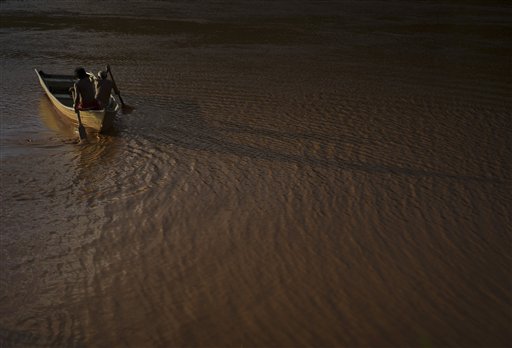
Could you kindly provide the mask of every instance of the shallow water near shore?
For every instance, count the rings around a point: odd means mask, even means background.
[[[126,1],[61,1],[43,5],[35,1],[2,1],[0,23],[1,88],[0,169],[0,289],[0,345],[8,347],[44,346],[117,347],[230,347],[507,346],[512,338],[511,265],[512,111],[510,45],[512,8],[504,2],[400,1],[206,1],[200,2]],[[69,73],[79,64],[95,72],[110,63],[125,102],[137,108],[131,114],[119,114],[113,134],[99,135],[88,129],[89,142],[78,144],[76,126],[61,118],[39,86],[34,68],[50,73]]]

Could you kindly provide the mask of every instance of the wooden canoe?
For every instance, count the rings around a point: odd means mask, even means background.
[[[59,112],[75,123],[78,123],[77,116],[73,107],[73,100],[70,91],[76,80],[72,75],[48,74],[36,69],[36,73],[39,79],[41,86],[52,103]],[[108,131],[112,128],[114,119],[119,109],[119,106],[113,96],[111,95],[108,106],[102,110],[80,110],[81,120],[84,126],[102,132]],[[95,78],[89,72],[90,79]]]

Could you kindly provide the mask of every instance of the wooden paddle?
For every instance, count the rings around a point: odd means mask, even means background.
[[[81,140],[85,140],[87,137],[86,131],[84,126],[83,125],[81,121],[80,112],[78,109],[76,111],[75,109],[77,116],[79,125],[78,129],[79,131],[79,135]]]
[[[128,112],[134,109],[135,108],[126,104],[125,104],[121,96],[120,91],[117,87],[114,77],[111,70],[110,65],[107,65],[107,70],[110,75],[114,85],[114,89],[120,100],[122,105],[123,112]]]

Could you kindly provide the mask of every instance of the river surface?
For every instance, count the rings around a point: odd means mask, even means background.
[[[11,1],[0,1],[1,112],[0,215],[0,347],[430,347],[445,346],[476,347],[508,346],[512,340],[512,96],[511,27],[512,7],[507,1],[304,1]],[[78,65],[96,72],[109,63],[126,103],[137,107],[131,114],[119,114],[113,134],[99,136],[88,129],[89,142],[78,144],[76,126],[62,118],[44,95],[33,68],[50,73],[70,73]]]

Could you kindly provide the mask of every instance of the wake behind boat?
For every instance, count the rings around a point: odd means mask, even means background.
[[[75,79],[73,75],[50,74],[45,73],[41,70],[35,70],[41,85],[46,94],[52,103],[60,113],[75,123],[77,123],[77,115],[73,107],[73,99],[69,89],[74,86]],[[91,128],[101,132],[108,132],[113,126],[113,121],[119,109],[119,105],[111,94],[107,107],[101,110],[80,110],[81,121],[85,127]],[[89,72],[89,78],[95,78]]]

